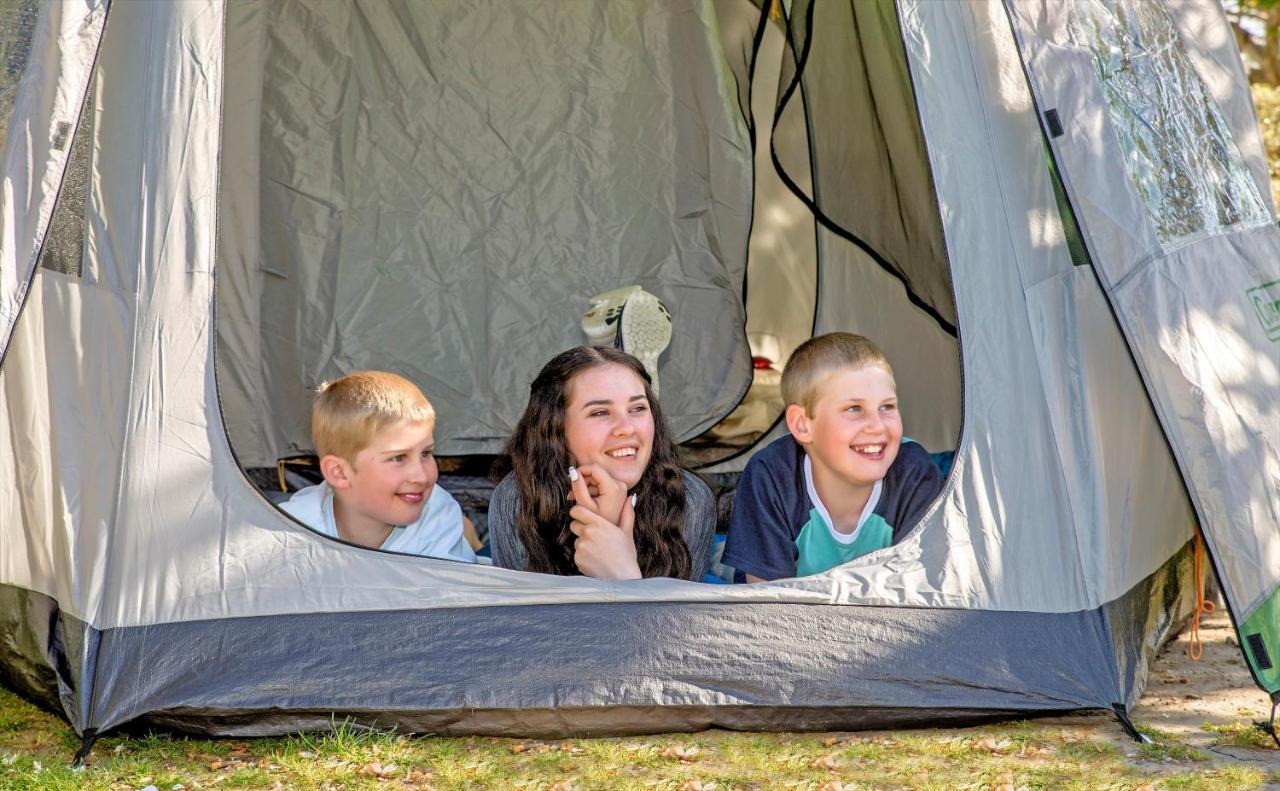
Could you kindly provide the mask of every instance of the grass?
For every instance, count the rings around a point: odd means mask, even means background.
[[[1150,738],[1150,742],[1139,745],[1139,754],[1143,759],[1151,761],[1207,761],[1210,757],[1208,753],[1181,743],[1171,734],[1158,729],[1139,725],[1138,730]]]
[[[78,741],[66,722],[40,710],[6,689],[0,689],[0,788],[9,791],[80,789],[305,789],[402,789],[409,791],[494,788],[563,791],[590,789],[651,789],[669,791],[729,791],[733,789],[808,789],[815,791],[914,789],[921,791],[1145,790],[1242,791],[1280,780],[1278,775],[1247,766],[1211,766],[1204,754],[1159,731],[1148,729],[1154,745],[1112,744],[1119,731],[1109,719],[1099,717],[1096,728],[1022,722],[963,730],[886,732],[859,734],[765,734],[713,731],[697,734],[549,741],[491,738],[412,737],[336,723],[330,732],[257,740],[195,740],[171,734],[103,738],[81,770],[68,765]]]
[[[1201,729],[1214,735],[1214,744],[1251,749],[1277,749],[1275,742],[1269,734],[1250,723],[1244,722],[1234,722],[1222,724],[1207,723],[1202,724]]]

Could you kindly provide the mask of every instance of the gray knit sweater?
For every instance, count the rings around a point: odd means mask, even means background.
[[[689,580],[702,581],[710,562],[710,547],[716,524],[716,505],[713,495],[705,483],[692,473],[682,470],[685,488],[685,512],[681,533],[690,553],[692,570]],[[488,534],[494,566],[527,571],[528,561],[527,552],[517,533],[516,526],[519,501],[514,474],[508,474],[494,490],[490,503],[488,515],[489,530]]]

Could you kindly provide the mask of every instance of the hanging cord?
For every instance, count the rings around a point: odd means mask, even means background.
[[[1194,538],[1193,563],[1197,594],[1197,605],[1192,618],[1188,651],[1189,658],[1194,662],[1199,661],[1203,652],[1203,645],[1199,632],[1201,616],[1214,612],[1217,604],[1205,598],[1205,553],[1202,535],[1197,525]]]

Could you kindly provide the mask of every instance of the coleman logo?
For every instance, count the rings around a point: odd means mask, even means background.
[[[1280,341],[1280,280],[1275,280],[1247,290],[1246,294],[1269,340]]]

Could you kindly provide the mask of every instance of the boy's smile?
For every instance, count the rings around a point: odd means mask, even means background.
[[[804,446],[811,460],[815,485],[828,508],[834,510],[857,506],[859,511],[866,498],[875,482],[883,479],[896,458],[902,438],[902,423],[897,407],[896,387],[890,373],[880,366],[872,365],[856,369],[844,369],[833,372],[821,382],[821,395],[810,414],[797,404],[788,408],[788,425],[796,439]]]
[[[423,423],[403,421],[376,433],[366,447],[357,453],[353,464],[344,464],[345,476],[339,480],[329,480],[334,489],[334,510],[340,536],[360,544],[379,546],[395,526],[408,525],[419,519],[439,475],[434,455],[433,426]]]

